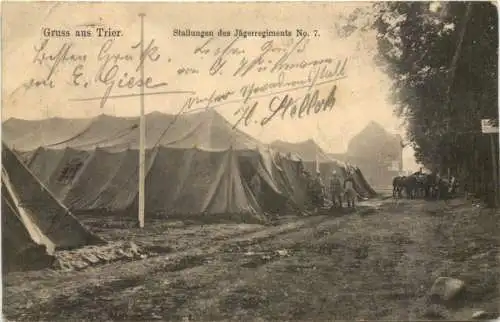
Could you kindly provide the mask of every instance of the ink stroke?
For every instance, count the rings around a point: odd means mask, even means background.
[[[165,98],[165,104],[173,105],[187,113],[199,110],[214,109],[229,111],[235,119],[234,126],[257,124],[263,127],[277,119],[299,119],[314,114],[334,111],[337,100],[336,94],[341,81],[347,77],[348,57],[332,57],[320,50],[321,39],[310,36],[254,38],[236,37],[213,37],[190,40],[189,47],[179,38],[168,39],[168,47],[159,45],[166,43],[164,38],[146,38],[138,41],[125,37],[91,38],[93,46],[78,38],[45,38],[33,46],[30,72],[36,71],[13,92],[50,91],[77,93],[68,100],[75,102],[96,102],[102,110],[111,100],[138,97],[143,86],[145,96],[179,93],[181,97],[175,104]],[[146,71],[142,77],[141,68]]]
[[[140,75],[140,68],[145,64],[159,64],[161,56],[160,50],[153,38],[142,46],[141,41],[130,45],[124,50],[118,48],[116,39],[111,38],[103,41],[96,52],[89,52],[82,43],[73,39],[61,42],[50,38],[46,38],[34,46],[33,58],[31,62],[38,70],[38,77],[31,77],[12,93],[11,96],[23,88],[25,92],[37,89],[56,89],[60,90],[65,86],[82,89],[81,93],[94,93],[96,89],[101,91],[101,95],[89,97],[84,96],[73,100],[80,101],[99,101],[99,107],[103,108],[110,98],[138,96],[138,91],[143,84],[145,89],[158,91],[166,88],[168,84],[165,80],[157,80],[150,76],[145,76],[144,80]],[[145,49],[141,53],[141,48]]]
[[[196,60],[191,60],[193,64],[200,63],[194,68],[222,81],[216,84],[232,84],[228,86],[215,89],[211,94],[204,97],[197,94],[187,99],[186,105],[191,109],[218,108],[222,106],[235,106],[233,115],[237,117],[235,126],[254,124],[266,125],[276,118],[302,118],[312,114],[333,110],[336,100],[335,96],[338,82],[347,77],[347,57],[324,57],[311,58],[308,52],[313,41],[320,41],[305,37],[257,40],[237,37],[231,38],[214,38],[204,39],[192,52]]]

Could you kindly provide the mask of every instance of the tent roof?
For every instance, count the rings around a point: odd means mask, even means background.
[[[317,144],[314,140],[310,139],[305,141],[294,143],[277,140],[271,143],[271,147],[281,152],[286,153],[291,153],[296,155],[300,157],[305,162],[309,161],[313,161],[326,162],[336,161],[329,157]]]
[[[81,150],[91,150],[97,147],[114,150],[137,149],[139,144],[139,117],[118,117],[103,114],[92,118],[82,119],[53,118],[38,120],[27,120],[12,118],[4,122],[3,127],[4,140],[13,149],[25,151],[33,150],[41,146],[59,149],[69,147]],[[180,115],[175,115],[153,112],[146,115],[146,148],[152,148],[158,145],[175,148],[196,148],[209,150],[225,150],[231,148],[235,150],[254,150],[263,144],[235,127],[213,109],[201,112]]]

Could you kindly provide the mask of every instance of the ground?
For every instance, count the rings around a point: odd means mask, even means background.
[[[380,197],[360,204],[355,212],[340,215],[294,216],[282,217],[271,225],[229,224],[202,225],[191,222],[148,221],[146,229],[130,228],[130,223],[115,221],[104,225],[102,220],[84,220],[99,234],[109,240],[130,240],[159,254],[147,258],[100,265],[78,271],[46,271],[15,273],[4,276],[4,316],[15,321],[62,320],[174,320],[193,321],[238,320],[266,321],[271,320],[405,320],[426,319],[469,320],[475,310],[498,311],[499,296],[498,243],[498,212],[477,207],[469,201],[459,200],[432,202],[420,200],[399,200]],[[459,299],[447,304],[430,304],[427,294],[438,276],[447,276],[464,280],[467,289]]]

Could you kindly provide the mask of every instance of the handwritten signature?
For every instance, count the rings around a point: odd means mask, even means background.
[[[103,108],[105,104],[115,89],[124,89],[140,88],[143,86],[147,89],[154,89],[167,86],[168,82],[154,82],[152,77],[149,76],[145,78],[141,76],[134,76],[121,70],[122,66],[120,65],[122,61],[133,61],[134,57],[130,54],[116,53],[110,53],[114,40],[110,39],[104,43],[99,52],[98,59],[101,64],[94,78],[95,82],[105,84],[106,88],[100,102],[100,107]],[[157,62],[160,56],[158,47],[154,44],[155,40],[153,38],[144,51],[140,52],[139,61],[135,69],[135,73],[139,72],[145,61]],[[78,86],[80,84],[76,78],[81,77],[81,73],[74,75],[73,83]],[[141,42],[130,47],[133,49],[140,48]],[[83,85],[88,86],[88,82]]]
[[[100,48],[95,59],[98,64],[97,71],[87,73],[86,69],[91,57],[85,53],[78,53],[75,45],[71,42],[65,42],[53,51],[49,50],[49,39],[44,39],[39,46],[34,46],[35,54],[32,63],[49,68],[46,76],[38,79],[32,78],[22,84],[20,88],[24,88],[27,91],[34,88],[53,88],[57,87],[55,75],[59,72],[61,64],[67,64],[75,66],[70,76],[70,82],[66,83],[71,86],[87,88],[91,85],[99,86],[104,85],[105,89],[103,94],[100,98],[100,105],[102,109],[115,90],[139,88],[154,89],[168,86],[167,82],[154,81],[152,77],[143,77],[138,74],[146,61],[154,63],[158,62],[160,58],[159,48],[155,43],[155,39],[150,40],[146,46],[139,42],[131,46],[131,50],[140,50],[136,54],[114,51],[115,39],[106,40]],[[125,69],[125,64],[135,63],[133,70]]]
[[[300,119],[313,113],[317,114],[321,112],[331,111],[335,105],[336,101],[335,94],[337,89],[337,85],[333,85],[326,97],[320,98],[319,89],[316,89],[313,93],[309,92],[304,96],[299,98],[294,98],[291,93],[283,96],[277,95],[271,98],[268,106],[269,114],[262,118],[260,122],[253,120],[253,116],[258,106],[258,102],[256,101],[251,104],[237,110],[234,114],[240,116],[234,126],[235,127],[242,123],[246,126],[252,123],[260,123],[261,127],[268,124],[274,119],[280,116],[283,121],[287,115],[292,119],[296,118]]]

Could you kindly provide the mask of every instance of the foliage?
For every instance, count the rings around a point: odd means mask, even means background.
[[[478,187],[491,187],[492,175],[491,145],[487,136],[481,134],[480,121],[483,117],[498,119],[498,74],[498,22],[496,6],[488,2],[381,2],[374,5],[376,15],[374,26],[378,33],[377,37],[379,53],[376,58],[380,67],[393,78],[393,102],[397,105],[396,114],[405,119],[407,124],[407,134],[416,152],[417,161],[421,162],[427,167],[441,171],[450,171],[468,182],[478,192]],[[494,145],[498,146],[497,137]]]

